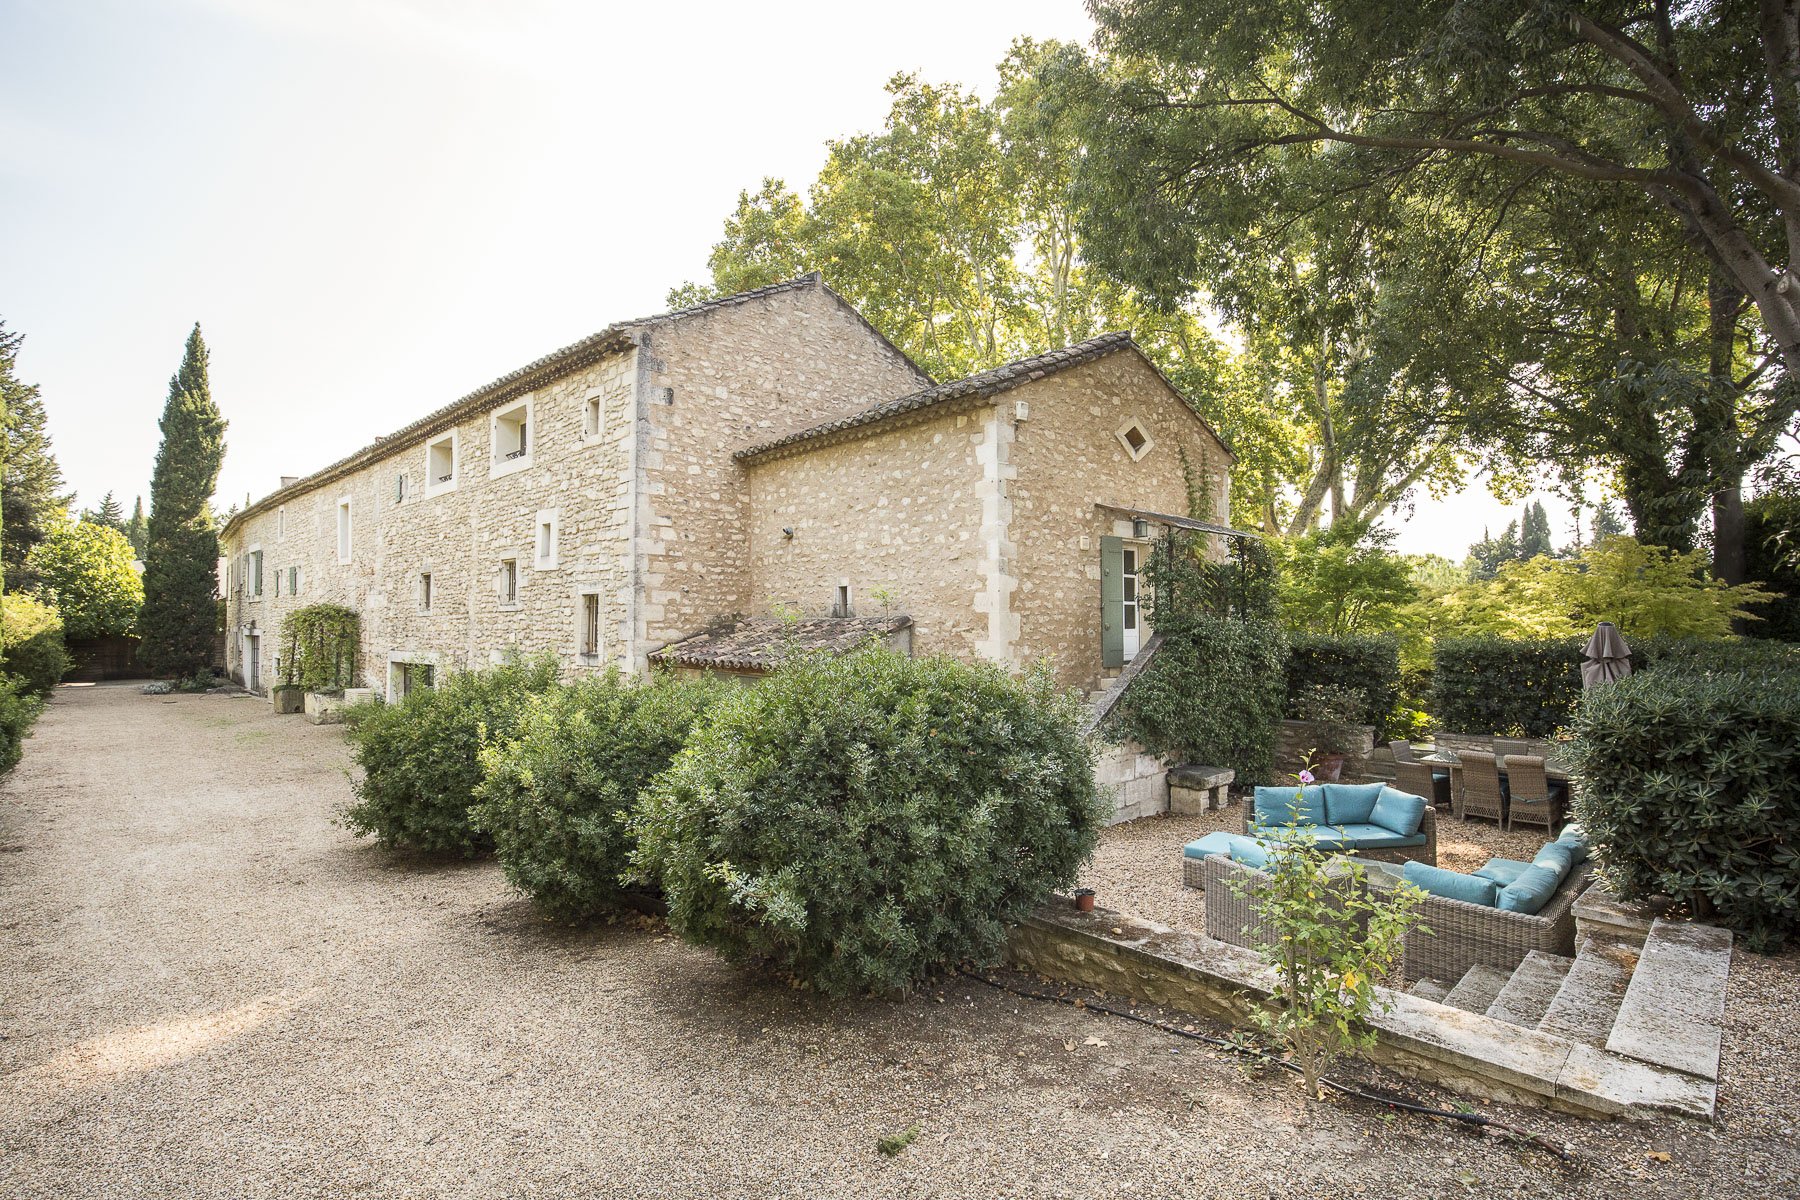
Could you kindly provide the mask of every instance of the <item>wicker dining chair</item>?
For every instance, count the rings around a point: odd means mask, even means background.
[[[1431,764],[1418,762],[1400,761],[1395,764],[1397,780],[1396,785],[1401,791],[1424,797],[1434,808],[1445,809],[1449,807],[1448,780],[1439,780]]]
[[[1459,795],[1455,798],[1455,815],[1462,819],[1474,816],[1492,819],[1498,824],[1504,824],[1506,811],[1505,797],[1495,756],[1477,751],[1463,751],[1460,756],[1460,769],[1457,773]]]
[[[1388,743],[1396,763],[1416,763],[1418,760],[1413,747],[1409,741],[1402,739],[1395,739]]]
[[[1560,802],[1552,792],[1546,773],[1544,758],[1526,755],[1507,755],[1501,761],[1507,777],[1509,799],[1507,829],[1520,824],[1542,825],[1551,834],[1562,819]]]
[[[1497,759],[1509,756],[1521,756],[1535,753],[1535,749],[1531,742],[1523,740],[1499,738],[1495,738],[1493,752]]]

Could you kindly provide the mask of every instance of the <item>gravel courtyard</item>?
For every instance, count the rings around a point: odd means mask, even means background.
[[[1482,1108],[1575,1145],[1578,1165],[1564,1168],[1540,1151],[1352,1103],[1304,1104],[1284,1077],[1246,1077],[1231,1058],[1115,1018],[1019,999],[961,978],[902,1002],[832,1002],[756,979],[682,945],[649,920],[572,930],[548,926],[507,890],[495,866],[392,860],[329,822],[349,791],[342,735],[235,696],[143,696],[132,686],[62,688],[0,793],[0,1197],[270,1196],[1320,1196],[1785,1196],[1800,1190],[1791,1090],[1800,977],[1794,958],[1737,961],[1721,1123],[1589,1124],[1529,1109]],[[1159,836],[1154,821],[1110,834],[1100,869],[1124,842]],[[891,1159],[875,1143],[912,1127],[917,1139]]]

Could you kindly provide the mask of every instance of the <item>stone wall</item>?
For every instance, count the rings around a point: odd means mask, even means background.
[[[963,409],[800,453],[761,459],[749,466],[751,595],[752,615],[766,615],[773,604],[792,605],[808,616],[830,615],[841,584],[850,588],[853,616],[879,616],[885,607],[911,616],[914,652],[976,657],[989,626],[974,604],[982,582],[982,445],[987,434],[984,408]]]
[[[1306,765],[1308,754],[1321,744],[1320,732],[1314,722],[1285,719],[1278,724],[1275,763],[1279,771],[1296,772]],[[1341,777],[1345,781],[1363,777],[1365,765],[1374,748],[1374,728],[1369,726],[1353,726],[1355,744],[1342,766]]]
[[[260,684],[275,679],[280,620],[295,608],[328,601],[358,610],[362,623],[361,677],[385,694],[391,659],[427,662],[446,668],[479,668],[510,654],[556,653],[570,667],[579,666],[579,596],[589,590],[602,596],[602,648],[588,666],[621,659],[630,581],[629,445],[637,370],[634,353],[627,349],[467,417],[454,427],[454,482],[444,486],[428,480],[427,445],[445,435],[414,439],[346,476],[287,497],[281,505],[251,514],[231,529],[223,548],[228,557],[228,665],[234,676],[245,680],[246,633],[260,634]],[[521,401],[530,402],[529,454],[519,461],[495,459],[491,416]],[[539,513],[554,514],[554,554],[539,562],[534,544]],[[338,560],[338,506],[350,501],[350,559]],[[504,603],[499,584],[505,558],[517,563],[517,603]],[[590,395],[600,397],[603,415],[598,433],[586,433],[584,408]],[[263,594],[255,596],[249,554],[260,547],[263,557]],[[423,605],[421,575],[431,574],[430,610]],[[297,569],[298,593],[290,587],[290,569]]]
[[[1094,508],[1100,503],[1185,516],[1189,511],[1187,488],[1178,451],[1185,450],[1192,467],[1210,481],[1214,519],[1222,521],[1227,512],[1229,460],[1225,449],[1187,405],[1138,354],[1128,349],[1003,393],[999,412],[1014,426],[1003,473],[1010,545],[1005,571],[1015,582],[1008,607],[1017,624],[1011,656],[1023,665],[1048,657],[1060,683],[1085,690],[1097,689],[1111,673],[1100,666],[1100,537],[1130,536],[1130,522]],[[1115,434],[1133,416],[1152,436],[1151,448],[1135,463]],[[1019,401],[1029,404],[1029,416],[1013,423]]]
[[[766,593],[753,579],[747,530],[749,505],[746,471],[731,455],[748,444],[928,386],[929,380],[822,286],[812,286],[750,304],[730,305],[653,328],[641,345],[645,390],[644,427],[640,453],[643,539],[640,566],[644,606],[639,616],[640,654],[696,633],[724,617],[766,614]]]
[[[1161,758],[1147,753],[1136,743],[1102,746],[1095,756],[1095,782],[1112,797],[1113,812],[1108,820],[1109,824],[1160,814],[1169,810],[1168,766]]]

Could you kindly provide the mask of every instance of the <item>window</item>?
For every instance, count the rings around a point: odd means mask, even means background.
[[[258,547],[250,549],[249,558],[249,573],[250,593],[253,598],[260,598],[263,594],[264,585],[263,576],[263,551]]]
[[[421,611],[427,612],[431,611],[433,598],[433,578],[431,572],[422,572],[419,577],[419,602]]]
[[[515,558],[501,560],[500,569],[499,592],[500,603],[504,605],[516,605],[518,601],[518,564]]]
[[[598,658],[601,649],[600,628],[600,596],[594,592],[586,592],[580,596],[581,627],[580,634],[580,654],[586,658]]]
[[[1140,461],[1154,446],[1154,441],[1141,421],[1133,417],[1117,430],[1115,435],[1132,461]]]
[[[456,481],[457,459],[457,435],[453,430],[428,444],[425,492],[428,496],[454,488]]]
[[[853,616],[851,590],[850,586],[846,583],[841,583],[836,589],[836,600],[832,612],[832,616],[845,618]]]
[[[603,419],[602,396],[600,392],[594,390],[584,398],[582,417],[582,436],[586,439],[597,438],[603,431]]]
[[[282,594],[282,574],[279,570],[273,571],[273,593],[275,598],[279,598]]]
[[[401,503],[408,499],[409,489],[409,480],[407,474],[403,472],[396,475],[394,498],[396,504]]]
[[[532,402],[528,398],[493,413],[491,432],[492,452],[489,475],[504,474],[530,465],[532,444],[531,418]]]
[[[285,538],[285,506],[279,506],[277,510],[277,539],[281,540]]]
[[[299,568],[291,565],[288,569],[288,593],[290,597],[294,596],[298,594],[299,575]]]
[[[542,510],[537,515],[535,542],[535,566],[539,569],[549,569],[557,566],[558,517],[556,510]]]
[[[337,541],[337,557],[339,562],[347,564],[352,561],[352,500],[348,496],[338,500],[336,525]]]

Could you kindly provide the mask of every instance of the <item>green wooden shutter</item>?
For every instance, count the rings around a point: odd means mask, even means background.
[[[1102,537],[1100,541],[1101,561],[1101,660],[1102,668],[1117,668],[1125,665],[1124,646],[1123,539],[1116,537]]]

